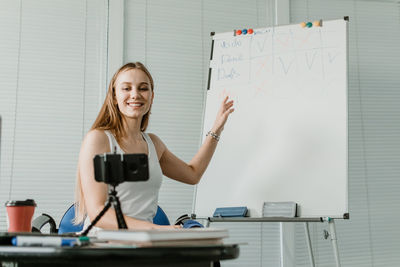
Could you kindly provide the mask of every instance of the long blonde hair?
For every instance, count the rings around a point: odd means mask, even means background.
[[[126,134],[125,130],[123,127],[123,121],[124,119],[116,103],[115,94],[115,84],[118,77],[121,73],[128,70],[137,69],[141,70],[149,77],[151,90],[154,91],[154,82],[150,73],[142,63],[138,62],[128,63],[119,68],[113,76],[110,82],[105,100],[95,121],[90,130],[109,130],[115,137],[118,143]],[[87,213],[84,198],[79,170],[79,166],[78,164],[75,194],[75,217],[74,222],[78,224],[83,222]],[[149,110],[143,117],[140,125],[141,131],[145,131],[148,125],[151,107],[151,105]]]

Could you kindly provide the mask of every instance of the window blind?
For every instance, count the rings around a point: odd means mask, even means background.
[[[58,223],[66,210],[74,201],[75,180],[78,155],[83,136],[91,126],[99,109],[99,100],[105,89],[105,81],[107,33],[107,2],[92,0],[56,1],[46,0],[26,1],[0,0],[0,34],[2,38],[0,45],[0,113],[3,119],[3,128],[1,152],[0,201],[2,207],[0,211],[0,230],[6,230],[6,214],[4,204],[8,199],[22,199],[33,198],[37,204],[35,216],[45,213],[52,215]]]

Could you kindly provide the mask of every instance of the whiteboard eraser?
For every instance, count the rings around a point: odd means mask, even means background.
[[[244,206],[240,207],[226,207],[216,208],[215,213],[214,211],[213,217],[243,217],[247,216],[248,209]]]
[[[263,217],[297,217],[297,203],[293,202],[264,202],[263,209]]]

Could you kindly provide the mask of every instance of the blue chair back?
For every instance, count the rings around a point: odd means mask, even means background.
[[[170,225],[170,224],[169,220],[167,216],[160,206],[158,206],[156,214],[154,218],[153,219],[153,223],[159,225]]]
[[[60,222],[58,232],[59,234],[75,232],[79,232],[83,230],[84,223],[83,225],[83,223],[76,225],[73,222],[75,215],[75,206],[76,205],[72,204],[65,213],[62,218]]]
[[[75,216],[75,206],[74,204],[70,206],[61,219],[58,231],[59,234],[75,232],[79,232],[83,230],[83,223],[76,225],[72,222]],[[154,218],[153,219],[153,223],[159,225],[170,225],[169,219],[161,207],[160,208],[158,205],[156,214]]]

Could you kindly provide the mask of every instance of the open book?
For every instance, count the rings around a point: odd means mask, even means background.
[[[223,244],[222,239],[228,237],[228,230],[224,229],[210,228],[194,228],[190,229],[163,229],[141,230],[103,230],[98,232],[97,237],[98,241],[109,241],[114,243],[129,244],[141,246],[153,246],[157,245],[161,246],[190,245],[210,245]]]

